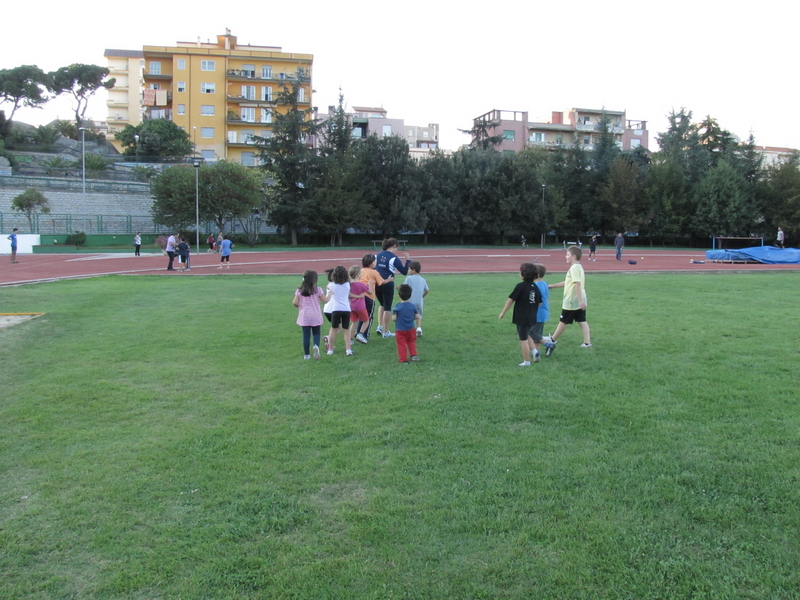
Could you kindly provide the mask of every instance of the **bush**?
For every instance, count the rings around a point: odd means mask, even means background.
[[[77,248],[86,244],[86,234],[83,232],[77,231],[68,237],[66,241],[66,245],[75,245]]]

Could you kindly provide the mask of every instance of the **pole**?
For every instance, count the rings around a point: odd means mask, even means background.
[[[85,156],[85,127],[80,127],[79,129],[81,133],[82,161],[82,199],[83,225],[84,233],[86,233],[86,219],[87,215],[86,210],[86,179]]]
[[[200,161],[194,160],[194,165],[195,169],[196,197],[196,251],[199,256],[200,250],[199,227],[199,175]]]
[[[546,184],[542,184],[542,199],[543,219],[544,225],[540,243],[541,249],[544,249],[546,239],[546,235],[547,225],[546,221],[545,194]]]

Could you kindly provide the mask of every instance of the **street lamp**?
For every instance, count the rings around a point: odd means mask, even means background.
[[[134,136],[135,141],[136,159],[137,166],[138,165],[139,159],[139,141],[140,137],[137,133]]]
[[[199,230],[199,175],[200,161],[196,159],[193,163],[195,170],[196,196],[196,247],[197,247],[196,251],[199,255],[200,251]]]
[[[544,226],[542,234],[541,239],[540,245],[542,249],[544,249],[547,227],[546,217],[545,198],[545,194],[546,184],[542,184],[542,200],[543,218]]]
[[[85,128],[80,126],[79,130],[81,134],[82,162],[82,209],[84,222],[83,226],[84,234],[87,228],[86,225],[86,178],[85,155]]]

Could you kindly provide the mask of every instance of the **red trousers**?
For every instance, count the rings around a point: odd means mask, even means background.
[[[417,354],[416,345],[416,330],[412,329],[403,331],[396,330],[396,338],[399,362],[406,362],[409,360],[409,356],[414,356]]]

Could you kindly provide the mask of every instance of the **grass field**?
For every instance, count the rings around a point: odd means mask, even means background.
[[[797,409],[800,275],[788,272],[772,274],[678,275],[590,275],[587,283],[594,348],[582,350],[576,325],[562,337],[555,355],[522,369],[511,318],[496,319],[517,275],[429,276],[424,337],[418,343],[420,364],[398,365],[393,340],[374,339],[348,359],[342,353],[305,362],[291,297],[300,277],[114,277],[0,289],[0,312],[46,312],[46,316],[0,331],[0,599],[208,598],[333,599],[800,599],[800,415]],[[558,308],[562,292],[554,289],[551,301]]]

